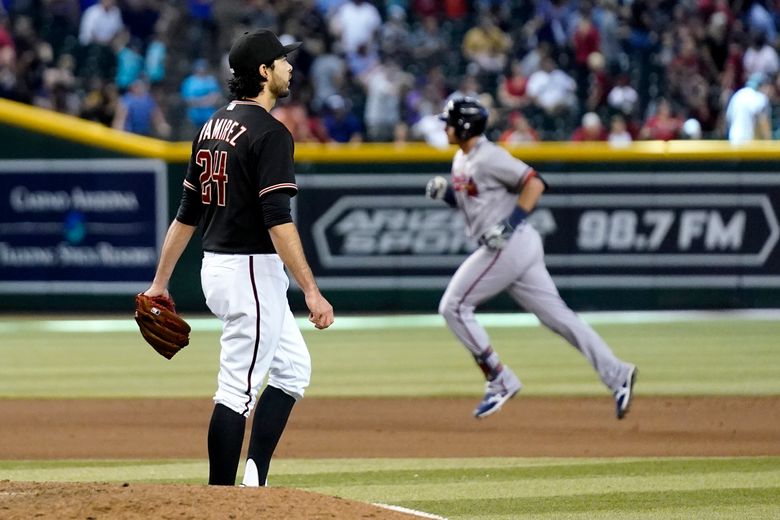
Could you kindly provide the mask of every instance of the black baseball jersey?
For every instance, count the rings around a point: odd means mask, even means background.
[[[184,183],[181,203],[176,219],[185,224],[201,226],[203,251],[232,254],[268,254],[276,253],[267,228],[289,220],[289,198],[297,193],[293,158],[294,146],[292,136],[285,126],[271,115],[258,103],[251,101],[233,101],[213,114],[203,126],[193,142],[191,159]],[[268,217],[286,204],[286,215]]]

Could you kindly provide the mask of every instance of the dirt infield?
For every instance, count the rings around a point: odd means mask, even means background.
[[[718,397],[674,398],[638,396],[629,414],[622,422],[615,419],[611,398],[545,398],[519,397],[509,402],[499,414],[478,421],[470,416],[475,399],[436,398],[304,399],[296,407],[275,456],[286,458],[541,456],[589,457],[612,456],[715,456],[780,455],[780,397]],[[175,458],[206,458],[206,434],[212,408],[210,399],[99,399],[95,400],[0,400],[0,460],[28,459]]]
[[[478,421],[469,416],[475,400],[442,398],[304,399],[295,409],[275,456],[282,458],[303,458],[541,456],[589,457],[634,456],[741,456],[780,455],[780,397],[636,397],[631,413],[621,422],[614,418],[611,398],[516,398],[497,415]],[[95,400],[0,400],[0,460],[138,458],[206,458],[206,432],[213,404],[207,399],[103,399]],[[203,511],[204,504],[214,504],[213,518],[226,518],[224,507],[238,489],[212,491],[204,486],[161,486],[106,486],[99,494],[88,485],[35,485],[14,489],[19,484],[0,481],[0,515],[4,518],[34,518],[36,504],[57,507],[63,518],[86,518],[84,496],[96,497],[97,518],[109,518],[123,504],[129,504],[126,517],[183,518],[181,504],[199,504],[196,517],[208,517],[213,508]],[[285,503],[296,503],[296,518],[404,518],[401,514],[330,497],[289,490],[265,490],[258,500],[262,507],[283,508]],[[10,500],[19,493],[33,494],[36,500]],[[279,509],[266,510],[279,518],[291,517]],[[25,510],[7,509],[16,504],[29,504]],[[220,493],[200,501],[198,493]],[[146,503],[156,506],[153,512],[138,505]],[[302,494],[292,500],[282,492]]]

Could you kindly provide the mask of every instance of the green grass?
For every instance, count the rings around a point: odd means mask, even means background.
[[[191,345],[169,362],[152,351],[131,326],[126,331],[85,333],[10,331],[0,331],[0,397],[206,397],[214,392],[219,353],[218,332],[204,330],[193,332]],[[643,395],[780,395],[780,321],[726,321],[604,325],[595,327],[619,356],[640,366]],[[308,396],[476,396],[482,390],[479,374],[467,352],[444,326],[403,329],[304,331],[315,367]],[[604,389],[583,357],[557,335],[539,326],[518,328],[490,327],[492,342],[504,361],[514,368],[525,384],[524,395],[603,395]]]
[[[593,518],[598,519],[638,518],[658,520],[672,518],[776,518],[780,513],[780,457],[751,457],[747,458],[699,458],[537,459],[513,458],[423,459],[276,460],[273,464],[271,485],[296,488],[368,502],[398,505],[457,519]],[[202,483],[207,468],[204,461],[64,461],[34,462],[0,462],[0,474],[12,480],[46,481]]]
[[[271,485],[297,488],[369,502],[389,503],[438,514],[453,519],[495,520],[534,519],[614,520],[627,518],[647,520],[686,519],[780,518],[780,457],[747,457],[743,458],[590,459],[508,458],[448,459],[274,460]],[[209,397],[214,391],[219,352],[217,331],[200,323],[189,347],[170,361],[164,360],[142,341],[132,322],[114,331],[72,332],[77,326],[59,330],[33,326],[20,328],[14,318],[0,318],[0,398],[151,397]],[[619,356],[640,365],[642,395],[780,395],[780,321],[727,319],[722,321],[627,324],[599,324],[594,326]],[[406,329],[339,330],[305,331],[315,368],[308,396],[476,396],[483,388],[473,361],[446,328],[417,326]],[[525,395],[604,395],[605,390],[582,356],[557,336],[542,327],[495,327],[489,327],[493,345],[525,382]],[[204,484],[207,461],[91,461],[0,461],[0,479],[43,481],[106,481]]]

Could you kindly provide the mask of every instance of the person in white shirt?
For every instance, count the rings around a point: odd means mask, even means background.
[[[100,0],[100,2],[89,7],[83,12],[80,24],[79,39],[80,43],[85,46],[92,44],[109,45],[113,39],[124,27],[120,10],[116,4],[116,0]]]
[[[376,38],[382,25],[382,19],[380,13],[374,5],[364,0],[351,0],[339,7],[330,20],[330,31],[339,42],[341,51],[345,53],[355,52],[362,45],[375,46]]]
[[[550,57],[546,57],[542,60],[541,69],[530,75],[526,90],[536,106],[540,107],[549,115],[557,115],[575,107],[576,103],[576,82],[562,70],[557,68],[554,61]]]
[[[761,73],[755,73],[750,76],[745,86],[734,93],[729,101],[726,112],[726,120],[728,127],[728,139],[733,144],[738,144],[757,139],[769,139],[771,134],[769,115],[770,107],[768,92],[772,87],[768,82],[766,76]]]
[[[762,33],[757,33],[753,35],[751,46],[745,52],[743,58],[743,65],[746,76],[759,72],[771,77],[780,71],[780,57],[777,52],[771,45],[767,43],[767,37]]]

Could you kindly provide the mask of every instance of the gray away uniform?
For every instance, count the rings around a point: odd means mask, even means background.
[[[531,225],[523,222],[515,231],[502,250],[494,250],[482,245],[466,259],[453,276],[441,300],[439,311],[453,332],[475,357],[479,359],[492,352],[489,338],[485,330],[476,320],[474,310],[479,304],[506,290],[519,305],[536,315],[541,323],[564,338],[584,355],[597,372],[603,383],[613,391],[619,390],[633,366],[618,359],[597,333],[566,305],[560,296],[546,268],[541,237]],[[468,234],[475,239],[507,217],[517,204],[518,194],[526,182],[537,174],[529,165],[513,157],[503,148],[482,137],[468,154],[459,149],[453,160],[451,180],[458,208],[464,214]]]

